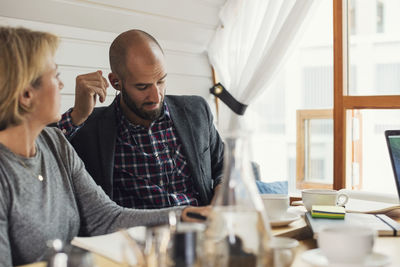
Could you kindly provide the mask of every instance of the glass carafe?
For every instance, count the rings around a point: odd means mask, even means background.
[[[247,143],[247,139],[244,135],[225,138],[224,173],[222,187],[217,196],[207,223],[207,228],[205,235],[203,253],[205,254],[203,258],[205,262],[202,266],[227,266],[231,267],[240,266],[252,267],[271,266],[273,261],[271,250],[268,245],[271,238],[271,231],[269,222],[261,199],[258,192],[255,181],[253,172],[249,158],[249,148]]]

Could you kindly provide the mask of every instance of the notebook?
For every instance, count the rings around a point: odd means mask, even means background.
[[[313,233],[313,237],[316,238],[323,227],[331,226],[358,225],[368,226],[376,230],[379,236],[400,236],[400,224],[395,221],[387,216],[383,214],[375,214],[353,213],[346,213],[344,219],[313,218],[309,211],[305,215],[305,219],[307,223],[310,227]]]

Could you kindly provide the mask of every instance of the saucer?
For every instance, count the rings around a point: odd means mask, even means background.
[[[275,220],[270,219],[270,223],[272,227],[285,226],[299,219],[300,219],[300,215],[291,212],[287,212],[282,218]]]
[[[314,249],[305,251],[302,255],[302,259],[313,266],[324,267],[329,265],[327,258],[324,256],[319,248]],[[380,253],[374,252],[370,253],[365,259],[364,264],[361,266],[365,267],[378,267],[385,266],[390,263],[390,258],[386,255]],[[360,266],[359,264],[347,264],[344,266]]]

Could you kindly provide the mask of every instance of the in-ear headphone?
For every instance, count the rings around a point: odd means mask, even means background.
[[[117,82],[116,80],[114,83],[114,86],[118,86],[119,84],[118,80]]]

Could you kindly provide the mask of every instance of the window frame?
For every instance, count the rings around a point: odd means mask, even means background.
[[[328,183],[311,182],[305,180],[306,156],[305,154],[306,148],[304,147],[309,145],[309,140],[306,140],[306,131],[310,131],[306,127],[306,122],[317,119],[333,119],[333,113],[332,109],[305,109],[303,110],[297,110],[296,119],[296,126],[297,130],[296,137],[296,186],[297,189],[313,188],[317,188],[332,189],[332,183],[326,184]]]
[[[386,95],[366,96],[360,95],[354,96],[348,95],[348,32],[347,28],[348,10],[348,0],[333,0],[333,40],[334,90],[334,104],[333,108],[334,130],[334,141],[333,145],[334,149],[333,188],[338,190],[346,187],[346,174],[348,165],[351,164],[351,153],[353,152],[346,149],[351,141],[347,132],[349,116],[346,111],[357,109],[400,109],[400,95]]]

